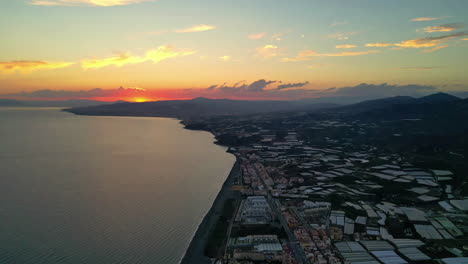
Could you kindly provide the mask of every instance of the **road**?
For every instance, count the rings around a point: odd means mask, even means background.
[[[269,190],[267,192],[267,201],[273,213],[277,216],[287,235],[290,242],[289,246],[291,248],[295,258],[299,261],[299,264],[308,264],[310,263],[307,258],[302,248],[291,230],[288,225],[286,220],[282,214],[280,209],[281,207],[280,202],[276,199],[273,198]],[[263,178],[259,176],[264,186],[268,186],[265,183]],[[260,175],[260,173],[257,174]]]

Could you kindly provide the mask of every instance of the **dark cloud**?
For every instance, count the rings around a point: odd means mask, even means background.
[[[435,86],[410,84],[408,85],[394,85],[385,83],[381,84],[369,84],[364,83],[354,86],[337,88],[333,88],[327,89],[327,92],[334,96],[356,96],[379,97],[402,96],[418,96],[427,94],[437,92],[437,88]]]
[[[216,88],[221,91],[230,92],[243,92],[247,91],[252,92],[259,92],[264,91],[264,90],[268,85],[278,82],[276,81],[268,81],[264,79],[260,79],[260,80],[255,81],[250,84],[242,84],[244,81],[237,82],[237,83],[231,86],[226,85],[226,83],[225,83],[221,85],[213,85],[207,88],[208,89],[212,90]],[[214,86],[215,88],[211,88]]]
[[[247,90],[250,91],[261,91],[265,89],[268,85],[277,82],[275,81],[267,81],[263,79],[256,81],[252,83],[248,86],[247,85]]]
[[[280,90],[285,89],[291,88],[302,87],[310,83],[306,81],[307,82],[297,83],[291,83],[279,85],[276,89]]]
[[[213,85],[209,87],[208,86],[207,90],[213,90],[217,88],[217,85]]]

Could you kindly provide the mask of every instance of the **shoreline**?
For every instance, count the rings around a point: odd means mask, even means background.
[[[232,186],[236,178],[240,172],[240,165],[236,157],[236,161],[221,188],[208,212],[204,217],[197,229],[184,255],[179,264],[211,264],[211,259],[205,255],[205,250],[208,239],[220,216],[226,200],[233,197],[233,193]]]

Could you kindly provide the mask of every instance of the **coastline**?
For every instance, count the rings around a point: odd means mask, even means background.
[[[179,264],[211,264],[211,259],[205,255],[205,250],[208,239],[220,216],[226,200],[233,197],[234,191],[232,190],[232,186],[236,178],[240,172],[240,167],[239,162],[237,159],[233,166],[221,189],[208,212],[198,227],[184,255]]]

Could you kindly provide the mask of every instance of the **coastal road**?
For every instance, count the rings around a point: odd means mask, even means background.
[[[291,230],[288,225],[286,220],[282,214],[280,209],[281,207],[280,202],[272,197],[271,193],[268,189],[267,194],[267,200],[273,212],[278,218],[286,233],[290,242],[290,248],[291,248],[295,258],[299,261],[299,264],[306,264],[310,263],[307,258],[304,252],[296,238]],[[261,180],[264,186],[267,186],[264,181],[263,177],[259,177]]]
[[[291,230],[288,225],[286,220],[282,214],[281,215],[280,204],[278,200],[274,199],[269,195],[268,199],[270,206],[277,216],[287,235],[290,242],[290,246],[295,257],[299,262],[300,263],[304,264],[308,264],[309,262],[304,252],[296,238]]]

